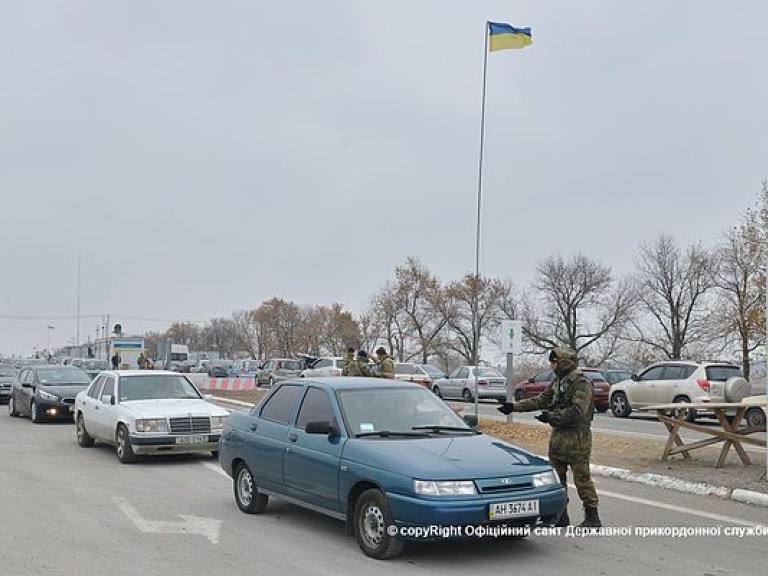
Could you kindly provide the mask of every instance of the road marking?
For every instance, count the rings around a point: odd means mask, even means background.
[[[598,490],[599,496],[606,496],[648,506],[679,512],[712,520],[748,527],[755,527],[760,525],[753,522],[749,522],[736,518],[718,514],[698,511],[694,511],[688,508],[646,499],[608,491]],[[569,483],[569,487],[575,488],[575,486]]]
[[[136,526],[141,532],[159,534],[193,534],[203,536],[213,544],[219,544],[219,531],[222,520],[186,515],[179,515],[181,521],[164,521],[146,520],[141,515],[127,500],[119,497],[113,497],[113,500],[121,510]]]
[[[228,479],[230,478],[227,474],[219,465],[210,463],[211,462],[201,462],[202,465],[207,468],[222,475]]]

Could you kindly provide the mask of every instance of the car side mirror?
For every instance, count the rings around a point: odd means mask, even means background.
[[[632,374],[631,376],[631,380],[635,381],[639,381],[639,378],[637,374]]]
[[[324,434],[330,436],[339,436],[340,433],[337,427],[329,421],[311,421],[306,423],[305,428],[305,432],[309,434]]]
[[[466,424],[473,428],[477,427],[478,423],[478,418],[473,414],[465,414],[462,418]]]
[[[532,377],[528,379],[528,383],[533,384],[534,382],[534,378]]]

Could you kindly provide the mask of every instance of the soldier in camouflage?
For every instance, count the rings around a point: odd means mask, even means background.
[[[577,354],[568,347],[557,347],[550,352],[549,360],[555,376],[549,386],[538,397],[513,403],[505,403],[497,409],[503,413],[543,410],[542,414],[535,418],[550,425],[552,429],[549,445],[549,460],[559,477],[562,484],[566,486],[567,467],[571,468],[578,494],[584,506],[585,520],[579,527],[598,528],[602,526],[598,513],[598,497],[589,471],[592,441],[590,427],[594,412],[593,386],[578,368]],[[567,526],[570,522],[567,505],[557,526]]]
[[[343,360],[342,368],[344,369],[348,366],[354,361],[355,357],[355,347],[349,346]]]
[[[347,376],[362,376],[366,377],[371,376],[369,365],[368,353],[364,350],[359,350],[355,359],[343,368],[342,375]]]
[[[382,378],[395,379],[395,363],[391,356],[388,355],[384,347],[379,347],[376,351],[378,366],[375,376]]]

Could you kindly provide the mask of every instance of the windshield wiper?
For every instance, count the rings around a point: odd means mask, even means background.
[[[451,432],[465,432],[473,434],[479,434],[479,432],[473,429],[464,427],[453,426],[431,425],[421,425],[412,427],[412,430],[428,430],[438,432],[448,431]]]
[[[429,435],[423,432],[409,432],[399,431],[379,430],[381,431],[368,432],[360,433],[356,435],[357,438],[364,437],[376,436],[385,437],[393,436],[412,437],[425,437]]]

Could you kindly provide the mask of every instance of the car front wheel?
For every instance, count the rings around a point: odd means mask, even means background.
[[[78,414],[76,422],[76,433],[78,445],[82,447],[92,447],[94,444],[94,439],[90,436],[85,427],[84,420],[82,414]]]
[[[696,410],[689,408],[683,408],[679,409],[673,410],[671,415],[676,418],[678,418],[682,415],[687,422],[692,423],[696,422],[697,415]],[[677,403],[682,404],[690,403],[689,399],[685,397],[676,397],[673,402],[677,404]]]
[[[474,402],[474,398],[472,394],[468,388],[465,388],[462,393],[462,398],[465,403],[470,403]]]
[[[622,392],[616,392],[611,398],[610,402],[613,415],[620,418],[626,418],[630,415],[632,411],[625,394]]]
[[[441,398],[443,397],[441,392],[438,386],[433,386],[432,392],[438,397]]]
[[[261,513],[265,510],[268,503],[268,496],[260,492],[255,484],[251,471],[246,464],[241,462],[237,467],[234,477],[233,484],[234,494],[237,506],[242,511],[248,514],[257,514]]]
[[[117,429],[115,441],[117,457],[122,464],[129,464],[135,462],[137,458],[134,452],[131,444],[129,431],[124,424],[120,424]]]
[[[357,542],[364,554],[375,559],[388,559],[396,556],[402,551],[404,544],[403,540],[397,536],[397,529],[394,522],[385,496],[378,489],[370,489],[362,493],[355,504],[354,515],[354,530]]]
[[[15,401],[13,397],[13,395],[12,394],[9,398],[8,408],[9,412],[9,416],[14,417],[18,417],[19,413],[16,407]]]
[[[36,402],[32,401],[30,405],[30,417],[33,423],[39,423],[42,421],[42,417],[38,409]]]

